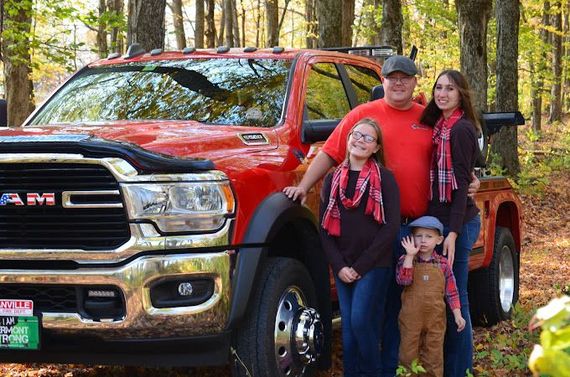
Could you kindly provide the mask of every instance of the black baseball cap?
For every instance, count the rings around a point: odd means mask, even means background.
[[[394,72],[400,71],[410,76],[415,76],[418,72],[417,68],[414,62],[408,57],[400,55],[394,55],[385,60],[382,69],[382,75],[385,77]]]

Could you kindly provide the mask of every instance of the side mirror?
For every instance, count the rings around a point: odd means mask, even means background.
[[[525,120],[521,112],[516,111],[514,112],[500,112],[482,113],[480,119],[482,134],[478,137],[478,142],[481,153],[480,161],[476,162],[476,166],[485,167],[488,155],[490,141],[492,135],[500,131],[501,128],[507,126],[516,126],[525,124]]]
[[[0,99],[0,127],[6,127],[7,125],[7,105],[6,100],[2,99]]]

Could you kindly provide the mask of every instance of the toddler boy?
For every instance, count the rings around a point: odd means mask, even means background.
[[[430,216],[422,216],[408,225],[412,230],[412,235],[402,239],[402,245],[407,253],[400,258],[397,266],[396,277],[398,284],[405,286],[402,296],[402,306],[399,317],[399,323],[401,336],[400,351],[400,362],[408,368],[414,359],[419,359],[421,365],[425,368],[428,375],[435,376],[443,376],[443,345],[446,328],[446,312],[444,296],[451,309],[459,332],[465,327],[465,321],[461,314],[459,297],[453,272],[446,259],[435,252],[435,247],[443,242],[443,225],[437,218]]]

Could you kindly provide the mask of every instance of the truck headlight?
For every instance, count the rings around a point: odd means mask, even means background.
[[[125,201],[130,220],[149,220],[155,223],[162,232],[168,233],[206,231],[213,231],[222,227],[227,217],[234,213],[234,198],[228,182],[171,182],[167,183],[125,183],[121,185],[125,195]]]

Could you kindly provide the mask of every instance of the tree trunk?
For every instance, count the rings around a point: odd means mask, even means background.
[[[241,46],[245,47],[246,45],[246,31],[245,33],[246,28],[245,24],[246,22],[246,14],[245,7],[243,1],[244,0],[240,0],[241,8],[242,9],[241,16],[241,22],[242,36],[241,34],[242,39]]]
[[[541,54],[542,58],[537,65],[536,80],[536,87],[534,91],[534,95],[532,97],[533,106],[532,127],[535,132],[540,134],[541,128],[542,112],[544,77],[547,67],[547,60],[546,47],[548,43],[549,35],[547,28],[550,24],[549,20],[550,8],[550,2],[546,0],[543,4],[542,27],[540,30],[540,34],[542,43],[541,48],[542,52]]]
[[[98,13],[99,11],[99,18],[97,32],[96,37],[98,53],[99,57],[103,58],[107,56],[109,52],[108,50],[107,35],[107,23],[105,20],[105,14],[107,11],[107,4],[106,0],[99,0]]]
[[[456,0],[456,6],[458,14],[458,25],[460,32],[460,42],[461,46],[460,59],[461,69],[465,76],[474,94],[473,98],[475,107],[479,111],[486,111],[487,107],[487,48],[486,44],[487,28],[492,6],[491,0]]]
[[[230,47],[234,47],[233,24],[233,4],[232,0],[224,0],[224,18],[223,16],[225,27],[224,25],[225,35],[225,46]]]
[[[239,47],[241,46],[240,41],[240,33],[239,26],[237,9],[237,5],[236,0],[232,0],[232,6],[233,12],[232,10],[233,19],[233,23],[234,47]]]
[[[551,98],[549,122],[561,121],[562,108],[561,93],[562,67],[562,38],[561,34],[562,30],[561,0],[557,0],[554,4],[554,8],[553,21],[552,25],[559,33],[553,33],[552,37],[553,45],[553,56],[552,60],[553,84],[551,91]]]
[[[186,46],[186,38],[184,28],[183,8],[182,0],[172,0],[172,8],[173,25],[176,38],[177,48],[179,50],[183,50]],[[198,25],[198,21],[196,18],[196,24],[195,41],[196,39]],[[196,17],[198,17],[198,6],[199,0],[197,0],[196,13]],[[202,9],[202,21],[203,19],[203,7]]]
[[[518,110],[518,41],[520,12],[518,0],[496,0],[497,35],[497,71],[496,76],[497,80],[496,95],[496,111],[503,112]],[[508,175],[515,176],[520,170],[517,147],[517,126],[502,128],[499,133],[493,136],[492,150],[501,156],[503,165]]]
[[[562,77],[564,77],[564,83],[562,86],[562,112],[568,112],[569,107],[570,103],[570,70],[567,64],[563,64],[563,70]],[[564,41],[562,45],[563,50],[562,52],[562,56],[568,56],[568,53],[570,53],[570,48],[568,48],[570,41],[570,2],[566,2],[566,6],[564,8],[564,13],[562,19],[564,26]]]
[[[316,0],[316,9],[318,24],[319,36],[318,47],[322,48],[329,47],[336,47],[342,45],[342,28],[338,26],[342,24],[342,0]]]
[[[32,1],[5,0],[2,5],[3,13],[0,48],[4,71],[5,98],[7,102],[7,125],[13,127],[19,127],[34,109],[34,100],[33,85],[31,77],[30,41],[29,37],[31,31],[32,15]],[[11,33],[4,33],[7,29]]]
[[[199,48],[204,48],[204,0],[196,0],[195,15],[195,33],[194,40],[195,38],[194,47]]]
[[[128,28],[127,37],[127,42],[130,46],[133,43],[139,43],[145,50],[149,51],[156,48],[164,48],[165,30],[164,21],[166,0],[129,0]]]
[[[316,11],[315,6],[316,8],[315,0],[306,0],[305,10],[306,30],[306,48],[316,48],[318,39],[317,38],[317,26]]]
[[[215,6],[215,0],[206,0],[206,6],[207,10],[206,17],[206,31],[205,29],[206,44],[208,48],[214,48],[216,43],[216,31],[214,14]]]
[[[278,1],[276,0],[265,0],[266,16],[266,20],[267,38],[266,42],[265,47],[271,47],[279,45],[279,30],[278,26],[279,22]]]
[[[352,36],[353,32],[352,27],[354,23],[355,15],[355,0],[344,0],[342,8],[342,41],[341,45],[349,47],[352,45]]]
[[[382,17],[381,36],[380,38],[381,44],[393,46],[396,50],[398,54],[402,54],[403,49],[402,44],[402,34],[403,20],[401,0],[383,0]]]
[[[114,25],[111,30],[111,39],[110,37],[111,46],[110,48],[112,52],[117,52],[122,53],[124,50],[124,37],[119,27]],[[123,0],[108,0],[108,7],[109,11],[113,12],[117,19],[124,17],[123,11],[124,4]]]

